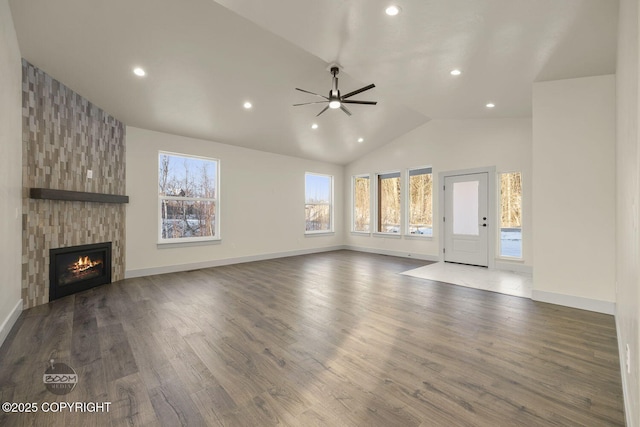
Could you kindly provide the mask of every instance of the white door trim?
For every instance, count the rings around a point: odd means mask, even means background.
[[[498,227],[497,198],[496,169],[495,165],[490,167],[485,167],[468,169],[451,171],[439,172],[437,185],[438,191],[438,214],[439,234],[438,238],[439,242],[439,253],[438,257],[440,262],[444,262],[444,249],[445,241],[444,237],[445,229],[445,225],[443,219],[445,215],[444,196],[443,185],[444,187],[445,177],[474,174],[479,173],[487,173],[488,177],[487,187],[488,197],[488,218],[487,223],[489,228],[488,233],[488,269],[495,269],[496,247],[496,239]]]

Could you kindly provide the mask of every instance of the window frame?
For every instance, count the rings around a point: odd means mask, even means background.
[[[221,241],[220,226],[220,177],[221,163],[220,159],[202,156],[159,150],[157,157],[157,174],[158,204],[157,208],[158,222],[157,233],[158,231],[158,245],[176,245],[189,244],[203,242],[217,242]],[[211,161],[216,163],[215,186],[214,194],[217,196],[212,198],[161,195],[159,190],[160,186],[160,159],[162,155]],[[192,201],[213,202],[215,209],[214,236],[182,237],[184,238],[163,238],[162,233],[162,200],[185,201]]]
[[[496,189],[497,197],[497,225],[498,223],[497,232],[497,253],[496,255],[497,259],[508,261],[524,261],[524,211],[523,207],[524,191],[523,175],[522,171],[514,171],[507,171],[497,172],[496,182],[497,190]],[[518,257],[506,255],[502,255],[502,238],[501,234],[502,230],[502,205],[501,182],[502,175],[513,174],[517,172],[520,176],[521,189],[520,200],[520,213],[521,217],[520,234],[521,239],[520,256]]]
[[[335,233],[334,228],[334,207],[335,203],[334,196],[335,193],[334,188],[335,179],[333,175],[311,172],[305,172],[304,189],[304,202],[305,212],[304,221],[305,235],[316,235],[331,234]],[[307,196],[306,192],[307,188],[307,176],[311,176],[328,177],[330,180],[330,186],[329,217],[329,230],[306,230],[306,205],[309,205],[311,203],[307,203]],[[322,205],[324,204],[315,203],[312,205]]]
[[[434,231],[434,196],[433,192],[436,187],[434,178],[433,167],[429,165],[421,166],[407,168],[404,185],[405,204],[403,206],[405,211],[404,214],[404,219],[405,225],[403,229],[403,233],[406,238],[413,239],[417,239],[432,240]],[[431,235],[417,234],[412,234],[410,231],[411,224],[410,223],[411,201],[410,192],[410,187],[411,171],[417,171],[426,170],[428,169],[431,176],[431,182],[432,186],[431,193],[431,210],[432,222],[431,227],[432,233]]]
[[[372,199],[371,195],[372,191],[372,183],[371,174],[359,174],[357,175],[353,175],[351,179],[351,232],[355,234],[368,235],[372,234],[372,211],[373,213],[372,204]],[[369,212],[369,218],[368,223],[369,231],[363,231],[355,229],[356,223],[356,207],[355,203],[356,189],[355,183],[357,178],[365,178],[369,180],[369,192],[368,196]]]
[[[373,235],[402,238],[402,234],[404,218],[403,209],[404,198],[403,191],[403,175],[401,170],[394,170],[392,171],[375,173],[375,191],[374,195],[375,199],[374,201],[375,213],[375,226],[373,231]],[[399,208],[400,210],[399,217],[400,225],[397,233],[384,231],[380,231],[381,227],[381,192],[380,179],[386,179],[383,177],[390,178],[398,178],[401,186],[399,193],[400,200],[399,203]],[[398,175],[396,176],[390,176],[392,175]]]

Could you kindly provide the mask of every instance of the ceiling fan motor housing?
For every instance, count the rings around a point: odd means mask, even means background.
[[[329,66],[332,77],[332,88],[329,93],[328,97],[323,96],[309,91],[298,88],[295,89],[325,99],[325,101],[319,101],[293,105],[296,106],[312,104],[327,103],[329,104],[321,111],[316,115],[318,116],[325,112],[328,108],[335,109],[340,108],[343,112],[349,116],[351,116],[351,112],[346,108],[344,104],[353,104],[376,105],[376,101],[365,101],[347,100],[352,96],[373,88],[376,86],[373,84],[360,88],[343,96],[342,97],[338,88],[338,76],[340,68],[336,63]]]

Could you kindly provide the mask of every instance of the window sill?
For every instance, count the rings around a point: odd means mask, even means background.
[[[502,256],[498,256],[494,259],[501,261],[509,262],[514,263],[520,264],[524,263],[524,259],[522,258],[508,257]]]
[[[188,247],[196,246],[202,246],[217,245],[222,243],[222,239],[211,239],[207,240],[193,241],[161,242],[157,242],[157,249],[164,249]]]
[[[371,235],[371,233],[370,232],[352,231],[351,230],[351,235],[357,236],[370,237]]]
[[[402,238],[402,235],[398,233],[385,233],[375,232],[377,233],[373,233],[373,237],[383,238],[400,239]]]
[[[407,234],[403,236],[406,238],[404,239],[413,240],[421,240],[432,241],[434,236],[415,234]]]
[[[333,231],[321,231],[317,232],[305,232],[305,237],[314,237],[331,236],[335,236],[335,232]]]

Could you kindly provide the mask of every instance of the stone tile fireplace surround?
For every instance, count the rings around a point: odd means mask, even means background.
[[[125,195],[125,125],[41,70],[22,60],[23,80],[23,196],[22,295],[25,309],[49,302],[49,249],[106,242],[112,242],[112,281],[123,280],[125,268],[125,205],[82,201],[42,200],[30,198],[30,188],[40,188],[120,195]],[[86,177],[88,170],[92,170],[93,178]]]

